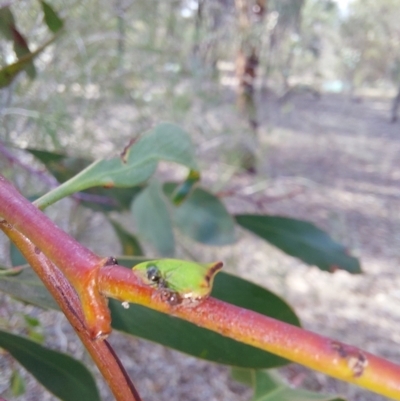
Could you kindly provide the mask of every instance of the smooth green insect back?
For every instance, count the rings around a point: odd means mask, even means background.
[[[191,303],[198,302],[208,297],[211,292],[214,278],[216,274],[223,266],[222,262],[218,262],[207,264],[198,264],[198,263],[174,259],[161,259],[144,262],[134,266],[133,271],[138,273],[143,281],[149,285],[156,286],[161,292],[162,298],[172,305],[176,305],[182,303]]]

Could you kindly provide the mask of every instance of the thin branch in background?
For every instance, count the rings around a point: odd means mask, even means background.
[[[239,199],[247,202],[253,205],[259,210],[263,210],[266,205],[276,202],[291,199],[300,194],[302,194],[306,191],[304,187],[299,187],[281,195],[274,196],[270,196],[266,195],[256,199],[250,196],[241,189],[232,189],[220,192],[215,195],[221,198],[228,198],[230,197]]]

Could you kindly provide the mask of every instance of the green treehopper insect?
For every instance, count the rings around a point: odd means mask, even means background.
[[[134,266],[133,271],[137,273],[146,284],[156,286],[160,291],[161,297],[171,305],[184,304],[195,304],[209,296],[211,292],[214,278],[216,274],[222,267],[222,262],[218,262],[207,264],[201,264],[188,261],[173,259],[162,259],[144,262]]]

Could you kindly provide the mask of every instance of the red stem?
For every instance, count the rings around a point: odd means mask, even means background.
[[[93,338],[103,337],[109,334],[111,330],[109,312],[105,298],[99,293],[97,285],[97,276],[99,268],[103,266],[106,260],[98,256],[82,245],[59,228],[44,214],[20,194],[5,178],[0,175],[0,215],[15,229],[33,242],[37,253],[43,252],[63,273],[77,291],[81,299],[86,319],[91,329]]]
[[[94,340],[86,323],[79,298],[71,285],[56,266],[50,262],[46,256],[42,253],[37,253],[37,247],[30,241],[11,226],[4,222],[0,222],[0,227],[6,234],[18,247],[31,266],[41,279],[58,304],[84,345],[99,369],[109,386],[117,401],[141,401],[140,397],[119,359],[107,341]]]

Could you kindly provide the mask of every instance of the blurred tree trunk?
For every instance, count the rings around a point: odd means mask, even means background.
[[[239,39],[239,44],[236,56],[236,75],[238,83],[237,94],[237,105],[240,112],[246,119],[254,135],[247,142],[242,144],[241,149],[241,166],[249,172],[254,173],[256,170],[257,136],[258,123],[257,112],[257,108],[255,100],[255,88],[262,42],[260,30],[267,10],[267,0],[235,0]]]
[[[125,38],[126,34],[125,29],[125,19],[126,5],[124,5],[124,0],[116,0],[115,7],[115,12],[117,19],[117,33],[118,31],[117,47],[118,69],[120,73],[123,69],[125,49]]]
[[[244,114],[248,121],[251,128],[255,133],[258,127],[256,102],[254,98],[255,84],[257,76],[257,70],[259,63],[259,56],[261,49],[261,44],[260,35],[257,34],[257,25],[260,26],[264,20],[264,17],[267,11],[267,0],[235,0],[238,24],[239,36],[239,46],[236,58],[236,74],[238,82],[237,104],[240,111]]]
[[[222,25],[223,17],[230,11],[231,5],[229,0],[208,1],[204,0],[197,0],[197,11],[195,19],[195,24],[192,49],[192,52],[195,58],[199,60],[204,65],[211,67],[212,75],[216,79],[218,76],[217,64],[219,57],[219,42],[218,31]]]
[[[400,103],[400,85],[396,96],[393,100],[392,104],[391,117],[391,122],[394,123],[397,121],[398,117],[398,110]]]

